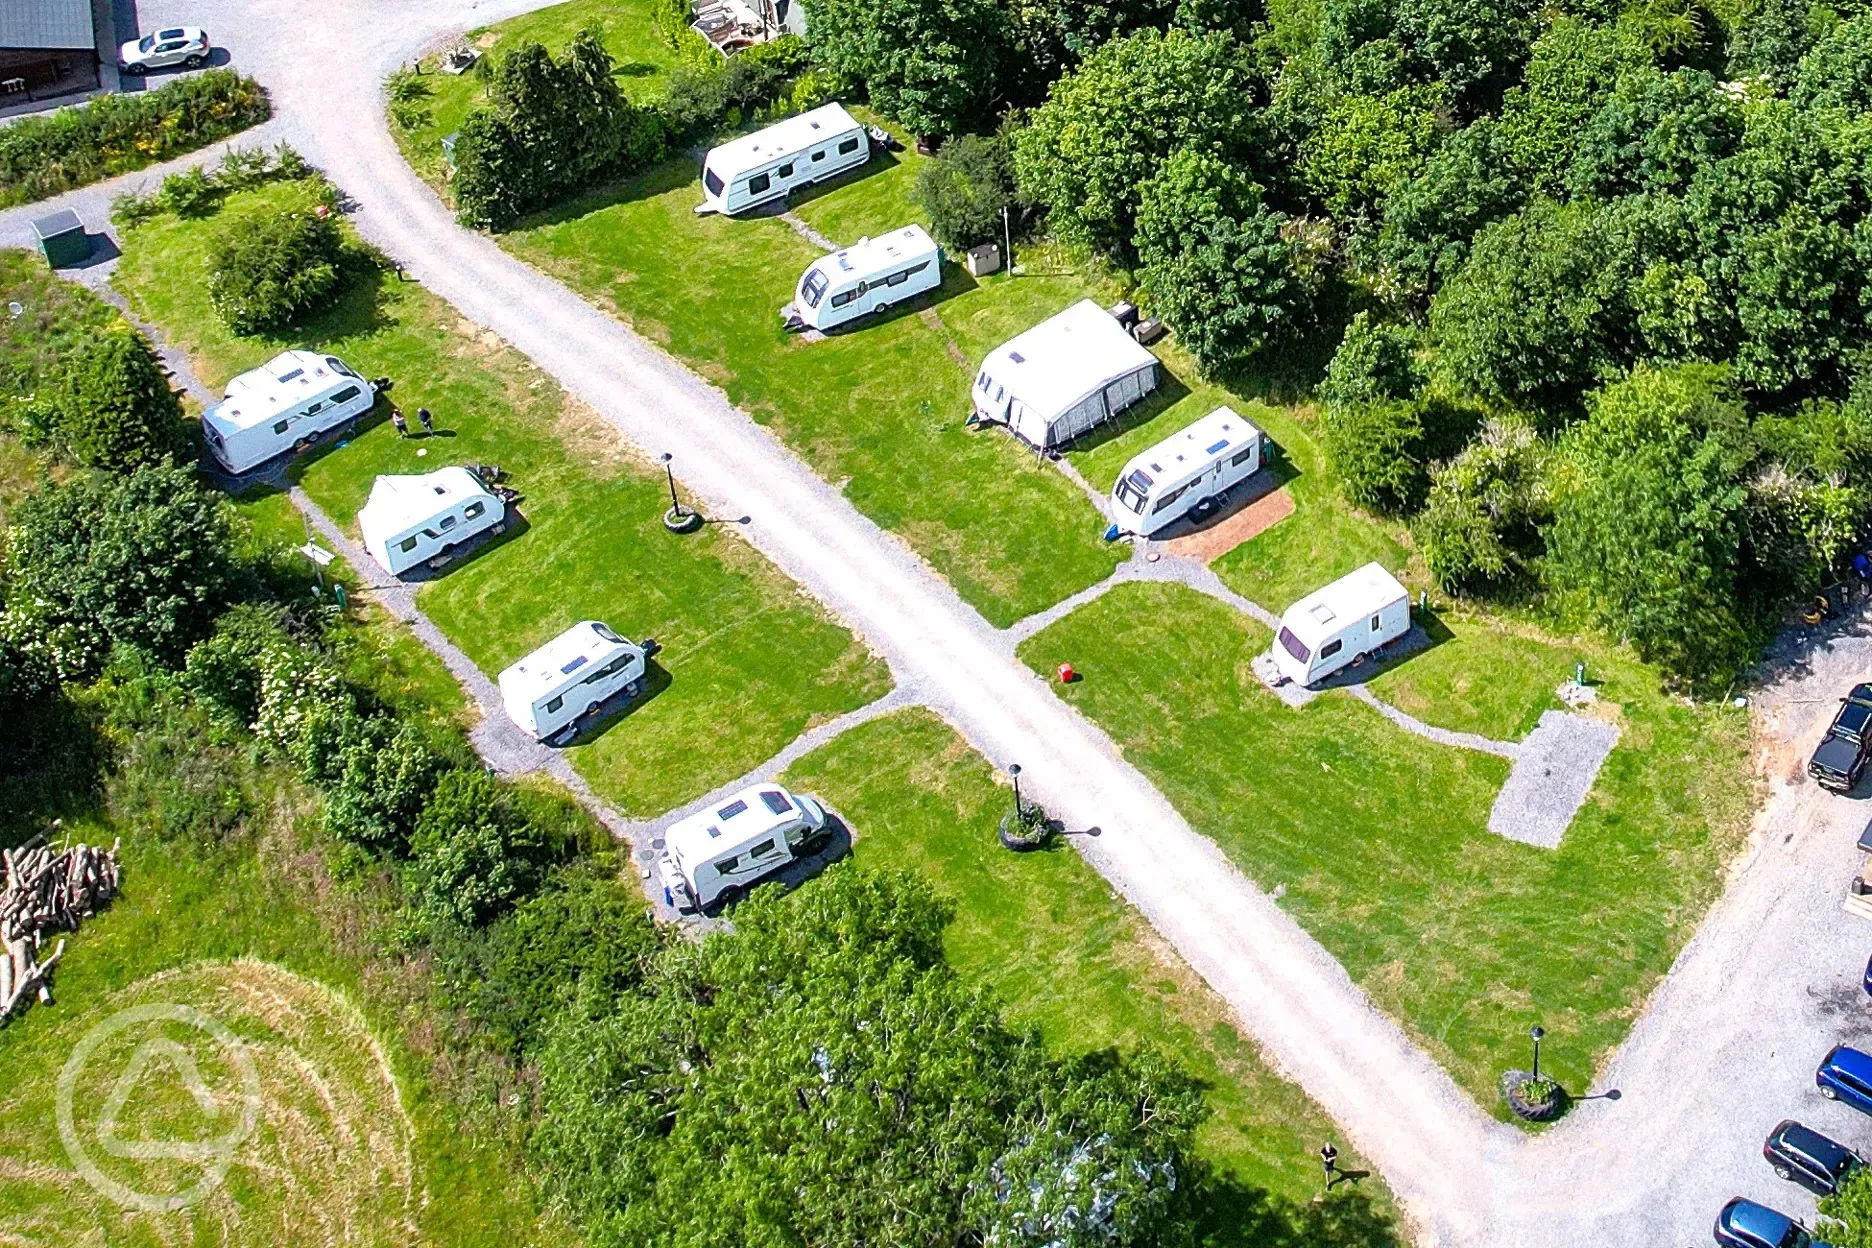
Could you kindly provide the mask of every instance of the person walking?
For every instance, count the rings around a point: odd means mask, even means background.
[[[1329,1192],[1337,1180],[1338,1176],[1336,1164],[1338,1153],[1333,1143],[1329,1140],[1323,1145],[1318,1154],[1322,1163],[1326,1187]]]
[[[397,405],[392,404],[390,411],[392,423],[397,432],[399,437],[407,437],[409,432],[406,418]]]
[[[432,414],[426,407],[419,407],[417,415],[426,437],[434,434],[434,426]]]

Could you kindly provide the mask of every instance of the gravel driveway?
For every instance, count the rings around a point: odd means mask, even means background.
[[[1099,838],[1074,838],[1088,858],[1230,1003],[1273,1061],[1311,1093],[1384,1173],[1428,1245],[1672,1245],[1702,1242],[1720,1200],[1739,1191],[1803,1212],[1812,1206],[1759,1161],[1760,1139],[1779,1117],[1795,1113],[1862,1146],[1872,1144],[1872,1127],[1812,1093],[1810,1067],[1834,1037],[1872,1031],[1855,981],[1872,933],[1837,905],[1864,808],[1797,784],[1778,792],[1763,818],[1761,841],[1605,1074],[1623,1099],[1586,1104],[1554,1130],[1532,1140],[1488,1118],[1356,988],[1335,961],[1175,812],[1099,731],[1052,695],[990,627],[896,538],[875,526],[714,389],[581,299],[457,226],[400,159],[381,122],[381,75],[443,34],[541,6],[534,0],[481,3],[332,0],[312,20],[284,0],[162,0],[142,6],[143,25],[188,19],[210,28],[275,95],[274,138],[290,140],[360,202],[359,228],[465,316],[505,337],[649,452],[673,451],[678,471],[711,511],[752,517],[747,538],[885,656],[905,694],[933,706],[997,765],[1019,760],[1032,793],[1077,827],[1099,826]],[[1811,687],[1823,691],[1872,668],[1872,643],[1855,637],[1818,653]],[[1812,731],[1790,710],[1787,733]],[[0,238],[13,226],[17,213],[0,215]]]

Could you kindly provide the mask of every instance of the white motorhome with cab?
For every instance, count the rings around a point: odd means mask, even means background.
[[[808,267],[797,286],[794,302],[781,310],[782,320],[791,328],[831,329],[901,302],[942,284],[941,250],[922,226],[911,225],[874,239],[866,238],[849,248],[821,258]]]
[[[1297,602],[1283,614],[1271,653],[1281,674],[1301,685],[1315,684],[1362,657],[1403,636],[1411,628],[1408,590],[1379,564],[1373,561]]]
[[[223,401],[207,409],[202,416],[203,434],[213,456],[228,472],[243,473],[280,454],[306,445],[322,434],[366,414],[375,402],[375,388],[337,357],[306,350],[289,350],[230,381]]]
[[[750,786],[718,805],[676,822],[665,832],[665,852],[658,864],[667,902],[684,909],[734,904],[759,880],[794,861],[821,851],[831,836],[824,808],[811,796],[793,794],[776,784]]]
[[[465,467],[455,466],[420,475],[377,477],[365,507],[357,515],[366,550],[388,572],[395,576],[503,523],[506,509],[501,499],[487,489],[479,477]]]
[[[871,157],[868,133],[840,104],[832,103],[788,119],[710,150],[703,163],[702,176],[705,201],[694,210],[699,214],[734,215],[863,164]]]
[[[515,723],[542,741],[550,741],[574,725],[574,721],[620,691],[633,697],[641,687],[650,647],[626,640],[601,622],[583,620],[500,673],[498,681],[504,707]]]
[[[1224,405],[1128,461],[1112,490],[1114,520],[1120,528],[1148,537],[1257,472],[1263,464],[1265,437],[1260,428]]]

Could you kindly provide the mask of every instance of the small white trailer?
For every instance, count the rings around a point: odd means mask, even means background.
[[[306,350],[288,350],[277,355],[262,366],[239,375],[229,382],[224,400],[207,409],[201,416],[205,440],[215,459],[231,473],[242,473],[282,453],[309,443],[323,433],[369,412],[375,401],[375,388],[337,357]]]
[[[1148,537],[1257,472],[1263,464],[1265,437],[1261,429],[1225,405],[1129,460],[1111,491],[1117,527]]]
[[[800,858],[820,852],[832,835],[824,808],[809,795],[794,794],[775,784],[764,784],[743,789],[725,801],[674,823],[664,834],[665,852],[657,864],[667,903],[682,910],[734,904],[759,880]]]
[[[972,392],[973,415],[976,421],[1006,425],[1013,434],[1037,449],[1051,449],[1118,415],[1158,388],[1159,361],[1099,305],[1089,299],[1080,301],[1010,340],[990,354],[979,371]]]
[[[1271,653],[1281,674],[1301,685],[1311,685],[1404,635],[1410,628],[1409,591],[1378,563],[1371,562],[1295,603],[1283,614]]]
[[[498,682],[505,710],[515,723],[542,741],[551,741],[574,725],[574,721],[620,691],[633,697],[641,687],[650,647],[626,640],[601,622],[587,620],[573,626],[501,673]]]
[[[695,209],[696,213],[734,215],[863,164],[871,157],[868,133],[840,104],[832,103],[798,115],[709,150],[701,169],[705,201]]]
[[[425,561],[444,554],[482,532],[501,526],[505,518],[505,504],[468,468],[455,466],[422,475],[377,476],[367,503],[357,517],[367,552],[388,572],[395,576]]]
[[[942,284],[942,253],[923,226],[911,225],[875,238],[864,238],[851,247],[816,260],[802,275],[793,302],[780,310],[787,328],[828,330],[889,307]]]

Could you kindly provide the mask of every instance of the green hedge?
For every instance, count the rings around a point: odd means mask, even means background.
[[[259,84],[230,70],[216,69],[178,79],[157,89],[130,95],[102,95],[85,106],[62,108],[48,115],[23,118],[0,128],[0,207],[25,203],[178,156],[264,121],[271,115],[269,101]]]

